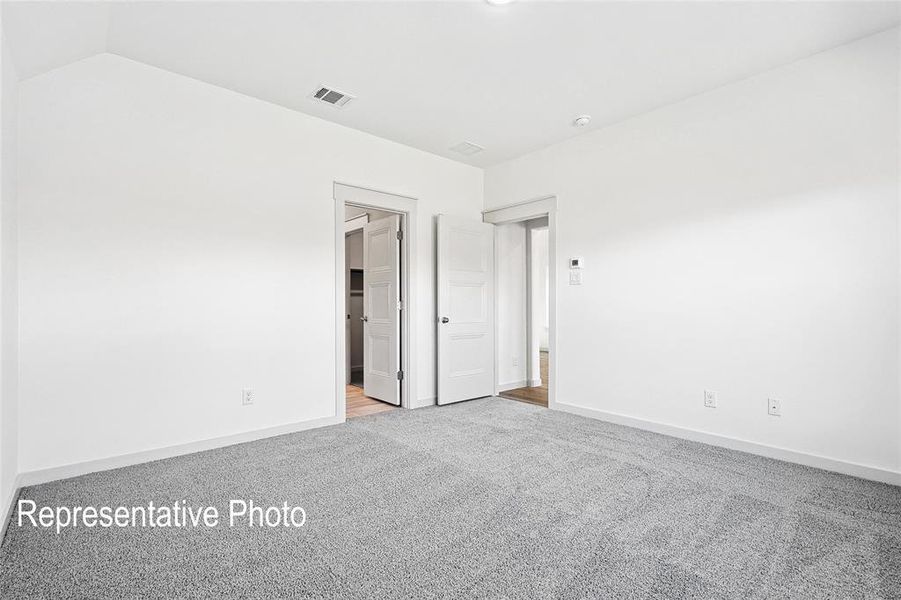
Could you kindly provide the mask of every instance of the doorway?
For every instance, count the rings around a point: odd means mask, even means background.
[[[501,228],[521,228],[525,263],[522,285],[514,284],[505,296],[510,304],[516,303],[521,307],[524,326],[514,327],[507,334],[508,339],[521,331],[525,333],[510,341],[522,345],[523,367],[521,371],[525,378],[513,384],[525,383],[517,387],[510,387],[510,383],[499,382],[499,396],[545,407],[548,407],[549,373],[549,276],[548,221],[547,216],[522,222],[497,226]],[[509,238],[499,235],[499,243],[503,244]],[[515,252],[515,246],[508,245],[507,250]],[[517,367],[517,361],[513,360],[512,369]]]
[[[400,405],[400,382],[397,376],[402,350],[400,339],[401,274],[400,270],[401,216],[393,212],[345,204],[345,255],[347,328],[346,361],[346,418],[370,415],[391,410]]]
[[[556,197],[550,197],[483,212],[484,221],[496,225],[496,302],[497,342],[495,346],[496,396],[550,408],[555,407],[556,287]]]
[[[391,410],[401,405],[401,357],[403,350],[401,342],[402,276],[401,270],[402,214],[345,203],[346,337],[347,386],[345,394],[346,418],[365,416]]]
[[[344,419],[370,415],[411,406],[412,373],[409,359],[413,352],[411,308],[407,303],[412,277],[411,249],[416,235],[408,235],[407,223],[414,222],[415,200],[362,188],[336,183],[334,189],[336,228],[336,415]]]

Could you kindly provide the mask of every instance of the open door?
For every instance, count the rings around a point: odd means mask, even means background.
[[[439,214],[437,235],[438,329],[437,339],[438,369],[438,404],[442,405],[465,400],[494,395],[494,225]]]
[[[364,313],[362,318],[364,327],[364,394],[369,397],[400,406],[400,243],[398,232],[400,228],[400,215],[393,216],[367,223],[364,227],[363,263]]]

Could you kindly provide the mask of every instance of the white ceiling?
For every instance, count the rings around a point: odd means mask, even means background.
[[[486,166],[897,25],[901,3],[890,2],[517,2],[499,7],[477,0],[453,2],[243,2],[3,3],[4,26],[22,79],[100,52],[111,52],[473,165]],[[310,94],[323,84],[358,97],[340,110],[311,100]],[[486,147],[484,152],[463,158],[448,148],[464,140]],[[590,127],[572,128],[571,119],[584,113],[594,116]]]

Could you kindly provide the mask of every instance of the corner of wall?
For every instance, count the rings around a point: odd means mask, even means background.
[[[17,260],[18,234],[17,178],[18,78],[4,35],[0,31],[0,66],[2,70],[2,81],[0,85],[0,135],[2,142],[0,149],[0,522],[6,523],[17,488],[18,466],[18,280]]]
[[[894,213],[896,230],[895,235],[897,248],[895,264],[896,273],[895,308],[898,318],[895,341],[896,345],[895,356],[896,365],[895,416],[895,439],[897,444],[895,462],[895,470],[901,474],[901,102],[896,103],[895,128],[894,161],[897,166],[896,175]],[[901,98],[901,26],[897,26],[893,30],[895,37],[895,46],[894,81],[897,97]]]

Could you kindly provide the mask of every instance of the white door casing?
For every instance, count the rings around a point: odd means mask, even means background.
[[[438,375],[438,404],[443,405],[455,402],[492,395],[494,391],[494,336],[494,226],[482,222],[439,214],[437,232],[438,331],[437,335]]]
[[[364,227],[364,391],[366,396],[400,406],[400,383],[398,375],[400,364],[400,242],[397,235],[400,230],[400,215],[395,215],[367,223]]]

